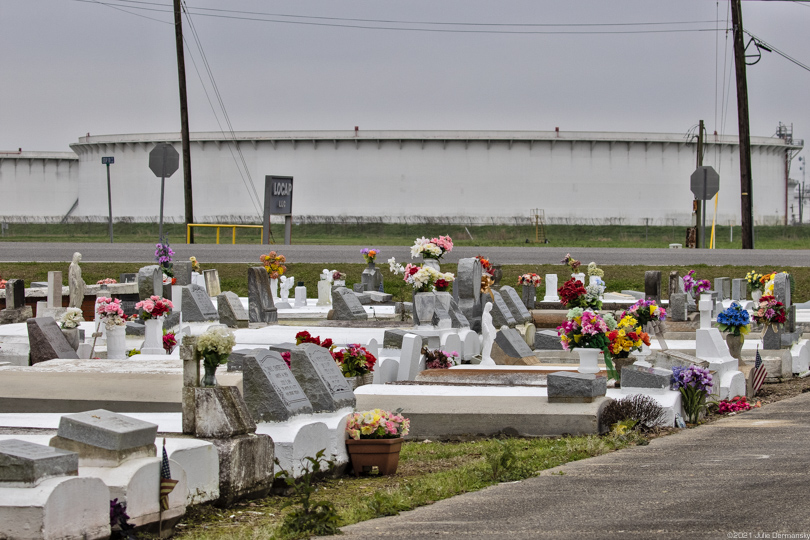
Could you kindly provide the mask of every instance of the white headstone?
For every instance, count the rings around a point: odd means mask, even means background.
[[[557,291],[557,274],[545,274],[546,293],[544,299],[545,302],[559,302],[559,297]]]
[[[422,338],[413,334],[406,334],[403,338],[399,367],[398,380],[403,381],[409,381],[414,380],[420,369]]]
[[[331,292],[332,286],[328,279],[321,279],[318,283],[318,290],[317,288],[318,295],[317,306],[327,306],[331,305]]]
[[[47,308],[62,308],[62,271],[48,271],[48,285]]]

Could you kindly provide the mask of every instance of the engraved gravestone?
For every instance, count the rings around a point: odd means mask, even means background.
[[[684,292],[683,287],[683,283],[681,279],[677,270],[670,272],[669,277],[668,293],[668,297],[670,297],[674,294]]]
[[[646,299],[654,301],[659,305],[661,301],[661,271],[645,271],[645,288],[644,295]]]
[[[211,301],[205,288],[192,284],[182,288],[182,298],[181,309],[183,320],[187,322],[201,322],[218,320],[218,312]]]
[[[297,414],[309,414],[313,412],[312,405],[296,379],[278,352],[266,350],[253,350],[243,358],[243,390],[244,398],[250,413],[255,422],[277,422],[284,421]]]
[[[315,344],[307,343],[299,346],[291,352],[291,371],[309,399],[315,412],[335,411],[344,407],[353,407],[356,401],[354,394],[340,369],[327,349]]]
[[[214,297],[218,296],[221,292],[220,281],[218,273],[218,270],[215,269],[203,270],[203,275],[205,283],[206,288],[209,296]]]
[[[220,322],[225,325],[232,328],[248,326],[249,319],[247,311],[242,304],[238,296],[229,290],[217,296],[217,309]]]
[[[61,416],[57,436],[61,438],[104,449],[118,451],[154,444],[158,426],[152,423],[102,409]]]
[[[491,298],[493,305],[491,313],[493,318],[493,323],[496,328],[499,328],[505,325],[513,328],[517,323],[516,321],[500,293],[496,291],[492,291],[492,296]]]
[[[717,292],[719,296],[718,299],[721,301],[731,298],[731,279],[727,277],[719,277],[714,279],[714,288]]]
[[[742,278],[736,278],[732,279],[731,290],[731,299],[734,301],[742,301],[746,300],[747,296],[747,281]]]
[[[161,267],[157,265],[150,265],[139,269],[138,276],[138,292],[140,300],[146,299],[153,295],[161,296],[163,291],[163,273]]]
[[[63,476],[78,476],[78,454],[47,446],[17,439],[0,440],[0,487],[31,487],[48,478]]]
[[[452,328],[469,328],[470,324],[468,320],[459,307],[458,303],[455,299],[451,299],[449,314],[450,315]]]
[[[480,289],[481,285],[482,269],[480,261],[476,258],[465,258],[459,260],[458,269],[458,275],[453,287],[454,295],[457,290],[458,304],[461,311],[470,323],[473,330],[480,330],[480,312],[476,314],[476,307],[480,305],[481,294]],[[475,314],[479,315],[476,321]]]
[[[334,320],[368,320],[368,315],[360,302],[352,291],[344,287],[335,287],[332,291],[332,302],[334,314]]]
[[[192,265],[191,261],[180,261],[173,263],[172,268],[175,280],[175,284],[179,286],[183,286],[191,284]]]
[[[25,303],[24,280],[20,279],[9,279],[6,284],[6,289],[5,287],[6,295],[5,303],[7,309],[18,309],[23,307]]]
[[[119,278],[119,283],[137,283],[138,279],[138,273],[120,273]]]
[[[252,267],[248,269],[248,302],[249,322],[256,323],[274,323],[278,321],[277,309],[274,303],[271,291],[270,282],[265,267]]]
[[[67,340],[63,333],[53,318],[49,317],[44,317],[40,318],[32,318],[27,320],[27,326],[30,350],[31,365],[48,360],[59,359],[78,359],[78,355]]]
[[[533,321],[532,317],[521,297],[513,287],[507,285],[500,288],[500,292],[503,299],[509,308],[518,325]]]

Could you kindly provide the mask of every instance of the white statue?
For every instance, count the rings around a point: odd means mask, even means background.
[[[321,274],[321,275],[320,279],[329,282],[331,277],[331,273],[328,269],[324,269]]]
[[[285,302],[288,301],[290,291],[293,287],[295,283],[295,279],[294,276],[281,276],[280,293],[281,300]]]
[[[493,305],[492,303],[487,303],[483,309],[481,324],[482,324],[482,335],[483,339],[480,365],[495,365],[495,363],[491,356],[491,353],[496,334],[496,330],[493,323],[491,312]]]
[[[84,300],[86,284],[82,278],[82,271],[79,264],[82,258],[81,254],[78,252],[73,253],[73,259],[69,267],[68,277],[69,283],[69,306],[75,308],[81,309],[82,304]]]

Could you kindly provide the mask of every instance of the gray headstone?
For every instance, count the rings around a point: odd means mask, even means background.
[[[452,328],[452,320],[449,312],[444,306],[437,302],[435,308],[433,316],[431,323],[438,328]]]
[[[451,321],[451,328],[469,328],[470,324],[468,320],[461,310],[456,300],[452,299],[451,301],[449,313]]]
[[[786,309],[792,305],[791,300],[790,282],[788,274],[784,273],[778,273],[774,278],[774,295],[777,301],[783,303]]]
[[[138,276],[138,293],[141,300],[146,299],[153,295],[161,296],[163,291],[163,273],[161,267],[157,265],[150,265],[139,269]]]
[[[731,279],[727,277],[719,277],[714,279],[714,288],[718,295],[720,301],[732,298],[731,297]]]
[[[548,400],[550,403],[563,402],[573,403],[582,402],[592,402],[596,398],[606,395],[607,378],[603,377],[597,377],[593,374],[587,374],[576,372],[562,372],[550,373],[547,378],[547,384]]]
[[[53,318],[49,317],[33,318],[27,320],[27,326],[30,350],[31,364],[33,365],[40,362],[56,359],[78,359],[78,355],[72,347]]]
[[[243,395],[249,411],[255,422],[279,422],[284,421],[297,414],[309,414],[313,412],[313,407],[300,385],[278,352],[266,350],[251,352],[245,356],[243,363]]]
[[[518,325],[533,321],[531,314],[526,307],[522,299],[514,288],[510,286],[502,286],[500,289],[500,293],[511,312]]]
[[[47,305],[49,308],[58,307],[62,307],[62,271],[48,271],[48,288]]]
[[[158,426],[154,424],[102,409],[61,416],[57,435],[62,438],[109,450],[119,451],[154,444]]]
[[[132,336],[145,336],[145,323],[139,319],[134,321],[127,321],[125,328],[125,335]]]
[[[315,412],[335,411],[344,407],[354,407],[356,400],[348,382],[328,350],[316,344],[308,343],[299,346],[291,352],[291,371],[309,399]]]
[[[747,281],[744,279],[734,278],[736,279],[732,279],[731,286],[731,299],[735,301],[742,301],[747,299]]]
[[[213,321],[218,320],[218,312],[211,301],[205,289],[197,285],[191,284],[182,288],[182,299],[181,308],[183,320],[187,322],[196,322]]]
[[[137,283],[138,279],[138,273],[121,273],[119,276],[119,283]]]
[[[344,287],[335,287],[332,291],[332,302],[334,314],[334,320],[368,320],[368,315],[360,302],[352,291]]]
[[[386,329],[384,332],[383,344],[382,349],[401,349],[404,336],[412,332],[400,329]],[[422,346],[428,346],[428,337],[422,337]]]
[[[683,283],[679,275],[679,271],[671,271],[669,275],[668,296],[669,298],[673,294],[680,293],[684,293],[683,287]]]
[[[661,271],[645,271],[645,298],[648,300],[653,300],[658,304],[660,304],[661,296]]]
[[[217,309],[220,322],[225,325],[232,328],[248,326],[249,318],[248,314],[238,296],[229,290],[217,296]]]
[[[495,342],[507,356],[515,359],[529,357],[533,357],[534,353],[517,330],[510,328],[502,330],[498,330],[495,338]]]
[[[221,292],[220,282],[218,272],[218,270],[214,269],[203,270],[203,274],[207,291],[210,297],[214,297],[218,296]]]
[[[177,286],[183,286],[191,284],[192,265],[191,261],[180,261],[178,262],[174,262],[172,267]]]
[[[5,287],[6,295],[5,304],[7,309],[17,309],[23,307],[25,304],[25,299],[24,280],[20,279],[9,279],[6,284],[6,289]]]
[[[492,291],[492,299],[493,307],[491,311],[494,327],[499,328],[505,325],[513,328],[517,323],[510,310],[500,293],[496,291]]]
[[[352,292],[357,293],[363,293],[364,291],[364,285],[361,283],[354,283],[352,286]]]
[[[60,449],[15,439],[0,440],[0,487],[30,487],[47,478],[78,475],[78,454]]]
[[[667,318],[673,321],[687,321],[687,315],[688,297],[687,293],[674,293],[670,295],[669,302],[667,309]]]
[[[534,344],[534,350],[563,350],[559,335],[555,330],[538,330],[535,335]]]
[[[775,331],[773,325],[769,325],[766,329],[763,330],[762,339],[763,349],[768,350],[779,350],[782,346],[782,328],[777,326]]]
[[[361,284],[364,290],[359,292],[379,291],[383,278],[380,269],[375,267],[366,267],[361,274]]]
[[[124,313],[128,317],[138,313],[139,310],[135,307],[138,302],[133,300],[122,300],[120,306]]]
[[[372,302],[377,303],[383,303],[392,301],[393,296],[392,294],[375,291],[366,291],[364,294],[368,296]]]
[[[274,323],[278,321],[277,309],[273,301],[270,284],[265,267],[252,267],[248,269],[248,280],[249,322],[253,322]]]
[[[477,331],[480,330],[480,325],[481,307],[480,303],[481,297],[480,289],[481,285],[482,269],[479,259],[473,258],[464,258],[459,260],[456,279],[453,284],[453,295],[457,297],[459,308],[469,322],[472,329]]]
[[[526,308],[530,310],[535,308],[536,298],[536,287],[531,285],[522,285],[521,295],[521,299],[523,304]]]
[[[227,368],[227,372],[240,372],[243,370],[244,360],[247,356],[255,353],[259,353],[269,350],[266,348],[255,348],[251,349],[236,349],[232,351],[228,357]]]
[[[622,388],[643,388],[662,389],[669,388],[671,383],[672,371],[654,367],[649,368],[633,365],[622,367],[621,376],[621,384]]]

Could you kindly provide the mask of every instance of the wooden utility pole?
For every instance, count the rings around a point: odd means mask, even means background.
[[[754,249],[753,221],[753,201],[750,144],[749,119],[744,41],[741,0],[730,0],[733,28],[738,114],[740,178],[741,186],[741,215],[742,249]]]
[[[186,86],[182,24],[181,0],[173,0],[175,25],[176,48],[178,72],[181,120],[182,156],[183,162],[184,184],[185,219],[186,228],[188,232],[188,243],[194,243],[194,232],[192,227],[189,231],[188,224],[194,223],[193,212],[192,184],[190,150],[190,143]]]
[[[705,248],[705,209],[706,205],[705,200],[697,201],[696,210],[696,220],[695,224],[697,232],[696,247],[699,248]],[[697,145],[697,151],[696,168],[699,168],[703,166],[704,144],[704,121],[700,119],[699,123]]]

